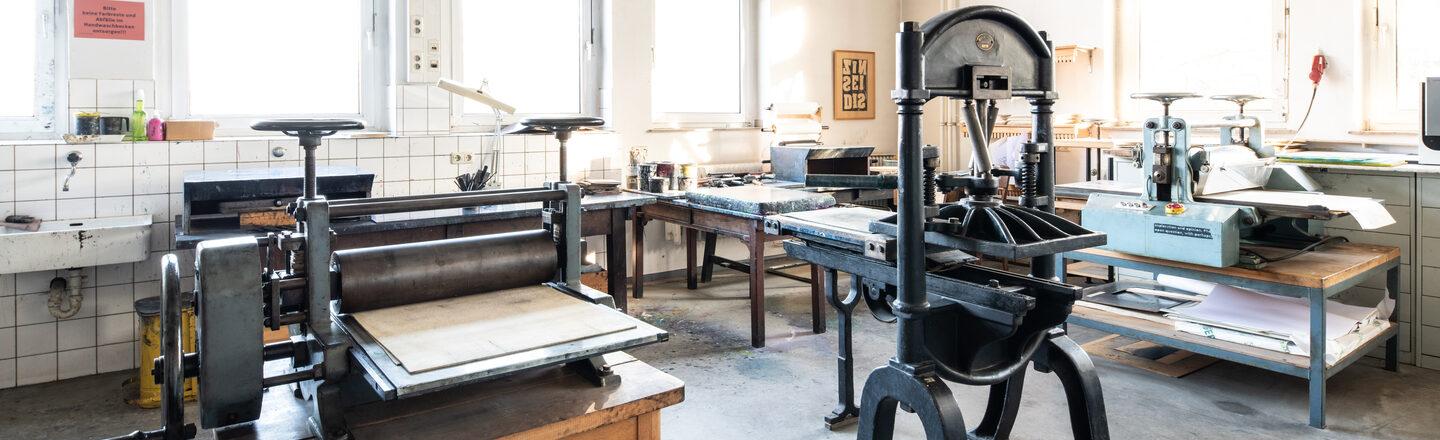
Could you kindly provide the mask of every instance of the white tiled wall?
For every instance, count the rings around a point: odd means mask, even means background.
[[[73,317],[57,321],[46,308],[49,281],[64,273],[42,272],[0,275],[0,389],[138,367],[137,317],[133,311],[134,300],[159,295],[159,259],[168,252],[178,253],[186,288],[193,283],[193,253],[173,250],[173,218],[182,211],[182,182],[185,171],[300,165],[299,150],[293,138],[250,138],[229,140],[92,144],[29,143],[0,146],[0,215],[22,214],[44,219],[100,217],[151,214],[154,222],[151,259],[138,263],[83,268],[83,310]],[[358,139],[328,138],[318,150],[320,165],[354,165],[376,173],[374,194],[390,196],[455,191],[453,179],[458,173],[472,171],[481,159],[480,152],[490,137],[441,135]],[[506,136],[501,139],[497,187],[529,186],[553,179],[558,175],[558,142],[549,136]],[[572,140],[572,180],[584,177],[618,179],[620,159],[615,158],[612,135],[580,135]],[[61,189],[69,169],[64,157],[72,150],[84,155],[67,192]],[[448,161],[452,152],[474,152],[477,164],[454,165]],[[286,153],[275,158],[270,150],[280,146]]]

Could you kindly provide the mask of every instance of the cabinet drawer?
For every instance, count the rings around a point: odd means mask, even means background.
[[[1420,267],[1421,272],[1420,283],[1420,290],[1422,295],[1440,298],[1440,268],[1430,267]]]
[[[1389,176],[1350,174],[1344,174],[1332,172],[1313,172],[1309,174],[1322,186],[1321,191],[1327,194],[1375,198],[1383,200],[1386,205],[1411,206],[1411,176]]]
[[[1423,265],[1433,267],[1440,267],[1440,238],[1430,237],[1422,237],[1420,240],[1420,257]],[[1434,287],[1440,287],[1439,284]]]
[[[1411,235],[1414,230],[1414,208],[1409,206],[1384,205],[1385,208],[1395,220],[1394,224],[1368,231],[1407,235]],[[1364,230],[1352,216],[1346,216],[1326,222],[1326,228],[1335,228],[1355,230]],[[1435,210],[1440,214],[1440,209]],[[1440,221],[1439,216],[1436,221]]]
[[[1412,247],[1411,242],[1411,236],[1407,235],[1388,234],[1369,231],[1358,231],[1354,230],[1335,229],[1325,231],[1330,235],[1347,237],[1352,242],[1397,247],[1401,249],[1401,264],[1410,264]]]
[[[1421,343],[1422,341],[1421,353],[1428,355],[1440,355],[1440,327],[1421,326]]]
[[[1420,184],[1420,192],[1417,196],[1422,206],[1433,207],[1440,207],[1440,178],[1422,178]]]
[[[1440,237],[1440,208],[1422,208],[1421,211],[1419,227],[1415,229],[1420,231],[1422,236],[1433,237]]]
[[[1421,318],[1422,324],[1433,326],[1440,326],[1440,298],[1430,297],[1421,297]]]

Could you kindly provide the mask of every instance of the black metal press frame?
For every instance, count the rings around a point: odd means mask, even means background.
[[[897,88],[892,92],[900,120],[897,216],[869,221],[867,237],[850,243],[824,228],[782,215],[767,219],[767,228],[796,236],[784,245],[791,256],[825,267],[826,298],[840,312],[839,405],[826,421],[832,428],[858,417],[860,439],[891,439],[897,407],[918,415],[930,439],[1007,438],[1016,420],[1026,367],[1057,374],[1065,390],[1075,439],[1106,439],[1110,436],[1098,377],[1089,358],[1061,327],[1083,289],[1063,283],[1063,252],[1104,244],[1105,237],[1053,215],[1054,158],[1053,153],[1054,54],[1050,42],[1015,13],[992,5],[946,11],[924,23],[904,22],[897,36]],[[996,201],[996,174],[988,158],[988,135],[997,114],[996,99],[1027,98],[1034,118],[1031,142],[1026,144],[1021,168],[1013,172],[1024,192],[1017,207]],[[964,100],[969,125],[988,129],[971,131],[974,159],[969,174],[936,174],[934,149],[923,145],[921,134],[922,105],[939,96]],[[898,321],[896,357],[870,374],[864,386],[859,407],[854,404],[850,315],[862,297],[878,319]],[[969,432],[946,381],[991,387],[988,407],[979,425]],[[979,252],[1032,261],[1028,277],[969,263],[974,258],[963,252]],[[968,197],[960,203],[936,204],[935,189],[965,188]],[[850,295],[840,298],[836,278],[839,272],[851,273]]]

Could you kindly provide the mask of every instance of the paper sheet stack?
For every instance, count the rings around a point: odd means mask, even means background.
[[[1206,295],[1204,301],[1166,310],[1166,317],[1174,320],[1176,330],[1264,349],[1310,357],[1310,310],[1308,300],[1265,293],[1236,287],[1161,275],[1157,281]],[[1348,305],[1332,300],[1326,301],[1325,344],[1324,353],[1326,365],[1331,365],[1389,327],[1388,317],[1393,309],[1393,302],[1387,299],[1372,307]]]

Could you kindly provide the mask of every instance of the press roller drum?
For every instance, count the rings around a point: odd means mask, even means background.
[[[533,230],[500,234],[337,251],[333,253],[331,264],[342,313],[350,313],[538,284],[554,280],[557,268],[558,253],[551,231]]]

